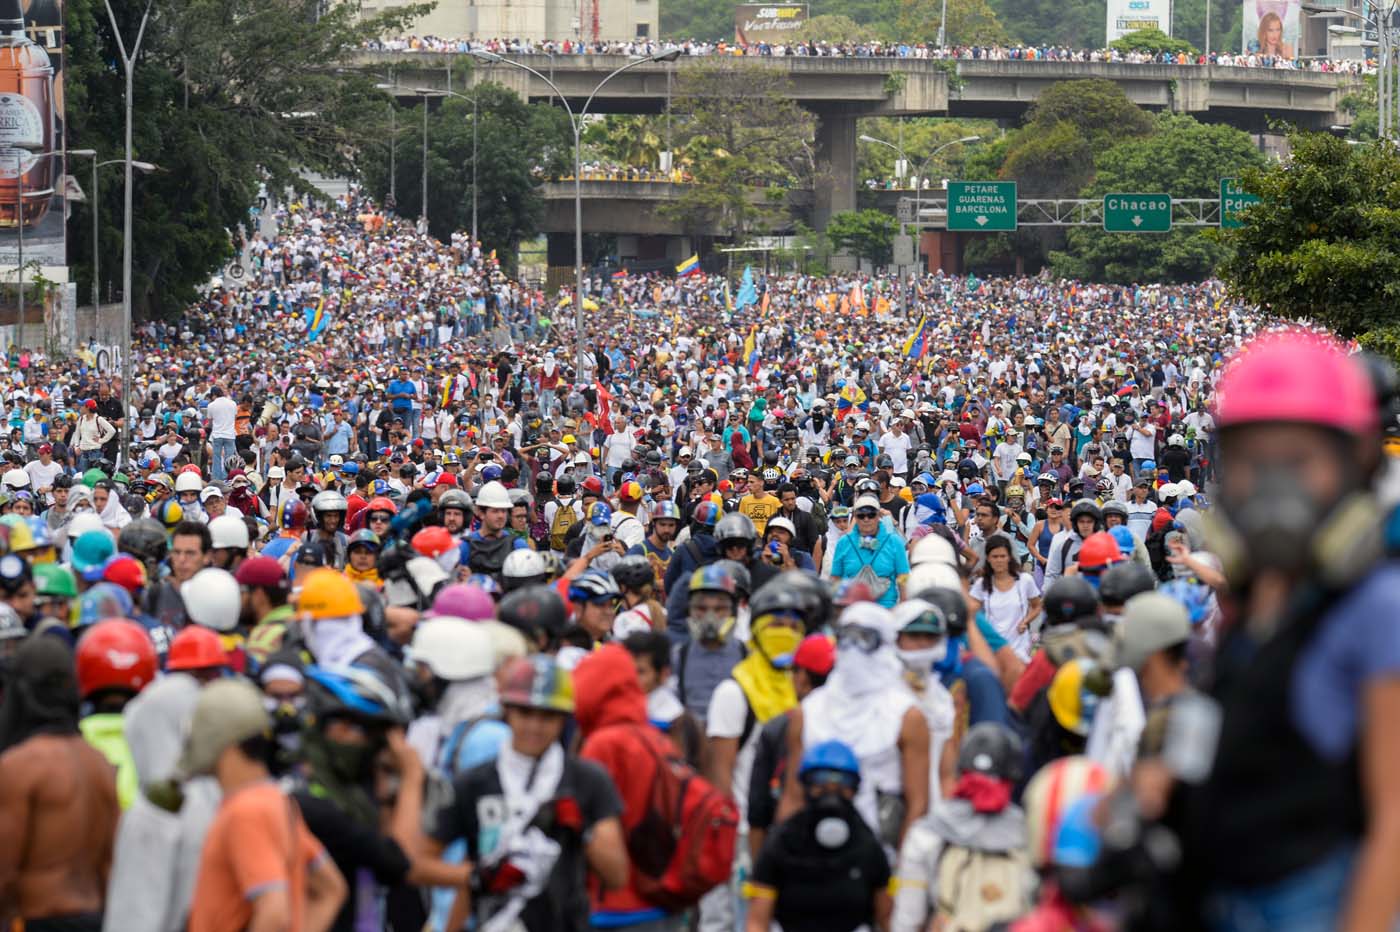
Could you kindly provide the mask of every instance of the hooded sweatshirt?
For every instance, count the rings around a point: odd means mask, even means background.
[[[143,793],[138,793],[119,823],[107,893],[104,928],[110,932],[177,932],[184,929],[189,912],[204,837],[221,799],[218,784],[212,777],[199,777],[184,784],[184,802],[176,814],[154,805]],[[186,674],[175,673],[165,676],[139,694],[125,709],[125,734],[139,782],[143,787],[168,780],[174,771],[199,691],[198,681]]]
[[[575,715],[583,740],[578,757],[596,762],[606,770],[616,786],[623,805],[622,826],[625,836],[636,828],[648,810],[658,763],[675,753],[666,737],[647,722],[647,699],[641,688],[630,652],[618,644],[607,644],[585,657],[574,670]],[[623,927],[665,917],[666,913],[639,897],[636,892],[636,866],[631,865],[627,887],[616,890],[602,890],[595,877],[590,879],[591,920],[596,927]]]

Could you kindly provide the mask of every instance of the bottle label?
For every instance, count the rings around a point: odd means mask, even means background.
[[[0,94],[0,148],[9,149],[13,148],[38,149],[45,145],[44,123],[42,115],[37,105],[27,97],[20,93],[6,92]],[[0,167],[14,173],[13,153],[9,153],[10,161],[8,165]]]

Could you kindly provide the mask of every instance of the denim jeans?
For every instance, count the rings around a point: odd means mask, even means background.
[[[212,476],[213,480],[224,480],[226,476],[226,459],[237,453],[235,438],[213,438],[211,442],[213,451]]]
[[[1206,917],[1210,928],[1216,932],[1307,932],[1311,930],[1335,928],[1345,903],[1357,850],[1348,844],[1313,865],[1304,868],[1269,886],[1218,891],[1206,900]]]

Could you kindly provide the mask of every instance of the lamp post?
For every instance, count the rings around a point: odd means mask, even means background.
[[[124,207],[123,290],[122,294],[123,316],[122,387],[121,395],[123,407],[121,442],[118,463],[125,459],[129,452],[131,424],[130,412],[133,391],[132,368],[132,314],[131,291],[133,240],[133,142],[134,70],[150,14],[153,0],[147,0],[135,39],[129,51],[122,36],[110,0],[103,0],[117,43],[125,73]]]
[[[956,145],[980,141],[980,135],[972,135],[953,140],[937,147],[922,161],[914,172],[913,179],[915,193],[914,202],[915,233],[916,237],[915,258],[917,267],[921,251],[919,244],[922,229],[921,220],[921,179],[926,168],[937,155],[946,149]],[[881,145],[891,149],[908,164],[912,164],[907,155],[901,147],[882,139],[867,135],[860,135],[859,140],[866,142]],[[908,309],[907,298],[905,304],[907,315]]]
[[[99,218],[98,169],[116,164],[125,164],[125,159],[97,161],[97,151],[88,149],[71,149],[66,152],[70,157],[75,156],[93,159],[92,167],[91,210],[93,215],[92,232],[92,247],[93,265],[91,289],[93,309],[95,314],[100,303],[100,291]],[[136,170],[145,173],[160,170],[155,164],[142,161],[132,161],[132,167]]]
[[[1381,7],[1375,4],[1372,16],[1368,17],[1358,11],[1342,7],[1323,6],[1312,3],[1301,3],[1300,9],[1312,18],[1349,17],[1376,30],[1377,69],[1378,139],[1396,138],[1400,116],[1397,112],[1397,103],[1400,99],[1400,89],[1397,85],[1397,71],[1395,59],[1397,46],[1394,24],[1396,3],[1390,2]],[[1331,26],[1328,31],[1333,34],[1353,34],[1345,27]]]
[[[32,152],[22,149],[15,149],[13,155],[16,172],[17,287],[18,309],[15,342],[20,350],[24,350],[24,318],[25,314],[24,261],[25,194],[24,185],[24,176],[34,162],[44,158],[62,157],[64,153],[60,150],[40,152]],[[30,161],[30,167],[24,165],[27,157]]]
[[[413,93],[418,94],[429,95],[438,93],[472,103],[472,124],[473,128],[472,145],[472,206],[471,229],[473,243],[478,242],[478,186],[477,182],[478,146],[478,101],[475,95],[470,97],[454,91],[436,92],[430,89],[414,88]]]
[[[532,67],[490,52],[475,50],[470,54],[485,61],[507,65],[526,71],[549,86],[569,114],[574,141],[575,283],[574,302],[577,349],[577,368],[581,376],[584,369],[585,347],[585,327],[583,301],[583,264],[581,192],[581,137],[583,120],[594,98],[603,87],[616,76],[639,65],[650,63],[668,63],[676,61],[681,54],[678,48],[664,53],[633,60],[615,69],[603,78],[590,92],[582,107],[576,113],[564,94],[553,81]]]

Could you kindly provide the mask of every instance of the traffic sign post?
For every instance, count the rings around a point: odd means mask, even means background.
[[[1015,182],[990,182],[948,181],[947,186],[947,230],[952,231],[981,232],[1014,232],[1017,228],[1017,186]]]
[[[1112,233],[1167,233],[1172,229],[1172,204],[1170,194],[1158,193],[1111,193],[1104,196],[1102,214],[1103,230]]]
[[[1241,229],[1244,224],[1243,211],[1251,205],[1260,202],[1260,196],[1245,191],[1236,178],[1222,178],[1220,182],[1220,228],[1225,229]]]
[[[914,198],[902,197],[897,201],[896,219],[901,224],[907,224],[915,222]]]

